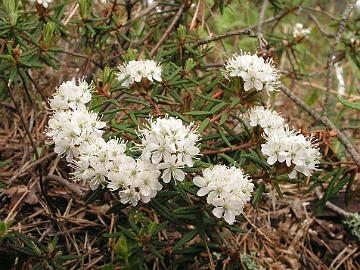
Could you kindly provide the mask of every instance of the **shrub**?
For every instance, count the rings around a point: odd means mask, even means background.
[[[88,205],[110,205],[105,215],[117,214],[112,231],[101,231],[103,244],[108,237],[111,250],[101,262],[104,269],[115,269],[116,263],[128,269],[147,269],[158,263],[163,268],[209,264],[212,269],[221,265],[220,260],[229,257],[233,268],[241,267],[239,258],[248,269],[263,269],[247,251],[230,254],[221,236],[224,231],[239,232],[239,223],[248,221],[258,233],[258,228],[247,218],[246,211],[262,202],[269,189],[275,189],[282,197],[281,184],[286,183],[303,185],[314,175],[312,188],[333,177],[322,204],[351,182],[354,176],[347,171],[327,173],[319,163],[329,155],[319,135],[309,133],[299,127],[307,126],[305,117],[294,125],[273,107],[281,89],[315,118],[322,119],[307,106],[316,103],[317,91],[308,97],[307,104],[293,96],[281,81],[292,80],[292,86],[306,69],[300,64],[289,62],[292,66],[288,75],[278,64],[282,53],[298,54],[303,63],[309,61],[302,44],[313,32],[299,23],[294,24],[293,32],[269,35],[269,41],[265,40],[262,31],[265,14],[259,15],[259,24],[234,33],[209,37],[197,24],[202,22],[198,12],[204,12],[205,4],[212,5],[212,12],[224,13],[225,1],[94,1],[90,0],[68,1],[36,0],[31,3],[27,1],[3,0],[1,12],[0,32],[1,44],[0,83],[1,95],[13,100],[17,110],[16,97],[22,90],[29,100],[49,114],[46,127],[47,150],[54,152],[66,162],[61,174],[70,182],[90,188],[86,197],[80,199]],[[8,232],[8,225],[4,223],[6,229],[0,236],[19,251],[37,258],[37,267],[59,268],[68,260],[70,264],[79,257],[67,257],[55,250],[59,242],[57,238],[47,247],[30,238]],[[301,11],[301,1],[270,1],[271,9],[285,17],[292,11]],[[224,50],[219,53],[211,42],[238,35],[244,41],[230,53]],[[358,56],[350,50],[356,45],[344,43],[344,55],[357,64]],[[51,205],[48,193],[40,176],[42,196],[47,204]],[[32,143],[35,158],[39,160],[41,155],[37,148],[45,146]],[[357,105],[340,98],[345,106],[358,109]],[[44,91],[46,84],[50,84],[51,92]],[[341,141],[347,151],[352,147]],[[274,16],[276,23],[283,18]],[[208,65],[217,60],[220,64]]]

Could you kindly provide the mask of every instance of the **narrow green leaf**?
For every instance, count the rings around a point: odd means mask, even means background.
[[[197,229],[196,228],[191,231],[185,234],[173,247],[173,251],[176,251],[180,249],[180,247],[192,240],[198,233]]]
[[[210,120],[211,119],[208,118],[204,119],[200,125],[197,130],[199,133],[203,132],[208,126],[210,122]]]
[[[256,206],[259,201],[260,201],[265,190],[265,186],[263,182],[261,183],[260,184],[256,190],[256,192],[254,196],[253,197],[252,202],[251,202],[254,207]]]
[[[185,112],[184,115],[200,116],[203,115],[211,115],[212,113],[213,112],[205,111],[192,111],[190,112]]]
[[[340,96],[338,96],[338,100],[345,106],[352,109],[359,110],[360,110],[360,103],[358,102],[350,102],[346,100]]]

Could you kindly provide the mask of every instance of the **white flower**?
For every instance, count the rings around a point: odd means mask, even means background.
[[[162,178],[165,183],[167,183],[174,179],[178,181],[183,181],[185,177],[185,174],[182,169],[186,166],[191,167],[193,166],[193,159],[199,155],[200,151],[197,145],[198,139],[198,135],[193,124],[185,126],[181,120],[173,117],[168,117],[167,115],[163,118],[157,118],[154,122],[151,118],[145,128],[139,130],[139,136],[141,139],[141,143],[139,147],[142,151],[141,158],[142,160],[156,165],[157,169],[162,170]]]
[[[248,115],[250,123],[249,122],[250,126],[254,127],[258,125],[262,128],[263,128],[265,132],[268,132],[269,130],[282,128],[284,126],[285,122],[284,118],[281,116],[275,111],[270,110],[260,106],[258,106],[251,108],[248,114]]]
[[[267,142],[261,145],[261,151],[267,158],[267,162],[269,165],[273,165],[277,162],[284,163],[289,167],[293,168],[289,175],[290,179],[297,177],[297,172],[300,172],[307,176],[311,176],[312,172],[316,169],[316,165],[319,161],[320,157],[320,153],[318,148],[313,142],[313,138],[307,137],[292,130],[285,123],[285,119],[275,111],[269,110],[261,106],[257,106],[250,109],[248,113],[240,115],[251,127],[260,126],[264,131],[262,135]],[[240,130],[240,124],[235,127],[235,130]]]
[[[234,224],[235,217],[243,212],[243,206],[250,201],[254,186],[248,176],[244,174],[242,170],[233,166],[231,168],[224,165],[216,165],[213,167],[203,170],[203,176],[197,176],[193,178],[193,183],[200,188],[197,193],[198,196],[203,196],[207,195],[207,202],[215,207],[213,210],[213,215],[219,218],[224,217],[225,221],[230,224]]]
[[[90,86],[85,82],[81,81],[77,85],[74,80],[62,83],[50,101],[52,111],[46,133],[55,145],[54,151],[60,155],[65,155],[73,170],[74,180],[89,184],[90,188],[94,190],[101,185],[112,191],[118,191],[121,203],[131,203],[134,207],[140,200],[147,203],[163,188],[159,181],[161,173],[156,167],[157,163],[164,159],[164,169],[168,163],[168,171],[179,181],[184,180],[183,171],[173,171],[172,166],[178,166],[180,161],[173,161],[173,157],[177,157],[178,152],[175,147],[177,139],[183,138],[181,157],[190,165],[189,155],[197,152],[191,142],[196,143],[197,137],[190,127],[182,130],[175,126],[169,128],[165,122],[155,130],[163,134],[170,132],[166,137],[152,137],[147,144],[149,159],[153,155],[152,160],[140,159],[136,160],[125,154],[126,145],[122,140],[112,139],[106,141],[102,138],[104,122],[99,121],[97,113],[90,112],[86,106],[91,99]],[[163,145],[169,154],[165,153],[162,149]],[[168,148],[170,139],[172,147]],[[168,158],[172,160],[167,163]],[[179,133],[173,132],[177,130]]]
[[[162,174],[162,178],[165,183],[169,183],[170,182],[172,178],[178,181],[183,181],[185,177],[185,173],[180,169],[185,165],[181,162],[177,160],[177,156],[173,155],[168,157],[164,159],[164,162],[158,165],[157,168],[160,169],[164,170]]]
[[[131,206],[135,206],[137,205],[139,200],[140,200],[140,195],[138,191],[136,191],[135,187],[130,187],[132,188],[128,188],[119,192],[120,199],[121,203],[125,204],[130,203],[133,205]]]
[[[149,202],[151,198],[155,197],[158,191],[162,189],[162,185],[159,183],[158,179],[160,175],[160,171],[156,170],[144,170],[146,171],[142,171],[138,172],[137,179],[137,186],[140,193],[141,198],[145,203]]]
[[[80,156],[79,158],[72,167],[76,168],[75,172],[73,173],[74,177],[74,179],[78,181],[82,181],[84,184],[90,179],[94,177],[96,173],[94,169],[90,167],[89,158],[88,156]]]
[[[294,27],[293,26],[292,34],[295,39],[300,38],[305,38],[310,35],[311,29],[309,28],[304,28],[303,24],[299,23],[296,23]]]
[[[70,108],[74,110],[80,108],[84,108],[87,103],[91,101],[91,89],[87,82],[83,80],[83,81],[78,80],[78,85],[74,78],[73,80],[64,82],[57,88],[56,92],[50,100],[50,106],[52,110],[66,110]]]
[[[156,62],[152,60],[141,60],[137,61],[130,61],[123,65],[118,65],[119,71],[117,75],[117,79],[122,82],[121,85],[125,87],[129,87],[135,82],[139,82],[143,79],[147,79],[152,82],[155,80],[159,82],[162,81],[161,73],[162,69],[160,65]]]
[[[218,218],[224,217],[224,219],[227,223],[232,224],[235,222],[235,217],[243,212],[243,205],[241,201],[239,200],[235,200],[224,198],[219,198],[214,201],[213,204],[215,207],[212,212],[213,212],[214,216]]]
[[[162,185],[159,183],[160,171],[156,169],[153,165],[139,159],[136,161],[132,157],[124,156],[113,163],[115,163],[114,168],[111,168],[107,175],[109,182],[107,187],[112,191],[118,191],[122,202],[128,203],[129,202],[133,205],[137,205],[138,201],[140,200],[146,203],[156,196],[157,192],[162,189]]]
[[[247,91],[248,91],[254,88],[258,91],[262,90],[263,86],[263,84],[259,77],[258,73],[256,70],[250,69],[248,72],[244,73],[242,77],[245,83],[244,84],[244,90]]]
[[[74,159],[73,158],[78,156],[79,154],[78,150],[74,143],[74,141],[66,137],[61,139],[56,138],[54,141],[55,143],[54,152],[58,154],[59,155],[66,155],[66,159],[69,163],[70,162]]]
[[[257,91],[265,90],[265,91],[269,92],[277,90],[279,83],[279,79],[278,70],[273,67],[273,62],[270,60],[266,61],[261,57],[256,56],[258,55],[250,55],[249,53],[245,53],[241,52],[240,54],[235,54],[227,61],[225,65],[225,69],[223,72],[226,78],[229,79],[232,77],[240,77],[244,82],[243,89],[247,91],[254,89]]]
[[[66,155],[68,163],[74,158],[78,157],[80,149],[84,148],[83,144],[93,141],[101,136],[103,132],[101,129],[105,126],[104,122],[99,121],[96,113],[91,113],[81,106],[80,109],[73,110],[69,109],[64,111],[58,110],[50,117],[47,129],[46,135],[51,138],[55,145],[55,152],[60,155]]]
[[[321,155],[318,148],[313,142],[313,138],[302,135],[291,130],[285,125],[284,127],[277,129],[272,129],[266,134],[263,135],[267,142],[261,146],[261,150],[264,155],[268,157],[266,162],[270,165],[274,165],[277,161],[281,163],[284,162],[289,167],[294,165],[294,170],[289,175],[290,178],[298,177],[296,172],[300,172],[307,176],[311,176],[312,172],[316,169],[316,165],[319,161]]]

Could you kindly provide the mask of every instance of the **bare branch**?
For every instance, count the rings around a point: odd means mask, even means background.
[[[168,27],[163,35],[152,50],[151,49],[150,56],[150,57],[154,56],[157,51],[159,48],[170,34],[173,29],[178,21],[185,10],[187,5],[187,1],[185,0],[183,0],[183,2],[180,8],[174,18],[170,25]]]
[[[330,97],[330,90],[332,86],[332,81],[334,64],[333,58],[335,58],[335,51],[337,46],[340,42],[343,34],[346,28],[350,14],[354,7],[356,0],[351,0],[347,5],[343,13],[340,23],[339,28],[336,35],[334,44],[331,46],[327,61],[327,66],[326,87],[327,91],[326,94],[324,106],[322,111],[322,115],[327,115],[328,113]]]
[[[340,131],[326,116],[322,116],[320,115],[314,110],[307,105],[297,96],[289,89],[285,86],[281,84],[281,90],[295,103],[302,108],[317,121],[328,128],[333,130],[335,131],[340,142],[343,144],[347,151],[351,156],[355,163],[357,164],[358,168],[360,168],[360,155],[350,141],[345,134]]]

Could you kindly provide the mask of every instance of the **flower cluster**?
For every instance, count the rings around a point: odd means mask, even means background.
[[[157,192],[162,189],[162,185],[157,181],[160,175],[160,171],[150,164],[145,163],[141,160],[137,160],[125,154],[126,146],[123,142],[113,139],[106,142],[101,138],[96,141],[88,144],[80,149],[81,153],[80,158],[73,164],[75,169],[74,174],[76,180],[90,183],[90,187],[94,190],[101,185],[106,185],[112,191],[117,191],[121,202],[125,204],[130,203],[135,207],[140,200],[146,203],[152,198],[156,196]]]
[[[241,52],[240,54],[234,54],[232,58],[227,61],[225,65],[225,70],[223,71],[226,78],[233,77],[240,77],[244,82],[243,89],[247,91],[254,89],[258,91],[263,90],[269,92],[276,90],[279,84],[278,78],[279,80],[278,70],[273,66],[273,62],[270,60],[265,61],[262,57]]]
[[[55,145],[54,152],[60,155],[66,155],[66,159],[74,169],[74,179],[90,185],[91,189],[95,190],[101,185],[106,186],[113,191],[118,191],[122,203],[130,203],[135,206],[141,200],[146,203],[150,201],[162,187],[158,180],[161,173],[153,163],[141,160],[137,160],[125,154],[126,146],[124,142],[113,139],[106,141],[102,138],[103,133],[102,129],[106,124],[99,120],[98,113],[90,112],[87,108],[87,104],[91,99],[91,87],[84,81],[76,82],[73,80],[62,83],[50,101],[50,107],[53,112],[49,120],[46,134],[52,141]]]
[[[162,81],[161,73],[162,69],[160,65],[156,62],[152,60],[140,60],[138,61],[130,61],[123,65],[119,65],[119,73],[117,74],[117,78],[121,83],[122,86],[127,87],[131,86],[135,82],[141,82],[141,80],[145,78],[152,82],[154,81]]]
[[[186,166],[193,167],[193,160],[200,152],[197,146],[198,135],[193,124],[186,126],[180,120],[173,117],[158,118],[154,122],[151,118],[148,125],[143,129],[139,131],[142,142],[139,146],[142,151],[140,159],[135,159],[125,154],[126,146],[124,142],[113,139],[106,141],[102,138],[105,123],[99,120],[98,114],[88,110],[87,105],[91,99],[91,87],[84,81],[77,82],[73,80],[65,82],[59,86],[49,103],[52,111],[46,134],[50,137],[55,145],[54,152],[60,155],[66,155],[66,159],[74,169],[74,179],[90,185],[91,189],[95,190],[101,185],[106,186],[112,191],[118,191],[122,203],[130,203],[135,206],[139,200],[147,203],[163,188],[159,181],[160,177],[167,184],[172,178],[178,181],[184,181],[185,175],[182,169]]]
[[[299,23],[296,23],[294,27],[293,26],[292,34],[295,39],[305,38],[310,34],[311,30],[310,28],[304,28],[303,24]]]
[[[267,157],[267,161],[269,165],[274,165],[277,161],[281,163],[285,162],[288,167],[292,167],[293,169],[289,176],[291,178],[297,178],[297,171],[309,177],[316,168],[316,164],[319,162],[320,154],[319,150],[314,143],[313,137],[307,137],[290,129],[283,118],[276,112],[262,107],[254,107],[249,111],[250,125],[254,127],[258,125],[264,129],[263,137],[266,139],[266,143],[261,146],[262,153]]]
[[[316,164],[319,162],[320,154],[319,150],[313,142],[313,137],[307,137],[294,131],[289,129],[286,125],[280,129],[275,129],[264,135],[267,142],[262,145],[262,152],[267,158],[268,165],[273,165],[277,161],[281,163],[285,162],[288,167],[293,166],[293,171],[289,174],[289,178],[297,178],[297,171],[307,176],[311,176],[312,172],[316,169]]]
[[[165,183],[169,183],[172,178],[178,181],[183,181],[185,177],[185,174],[182,169],[186,166],[193,167],[193,159],[198,155],[200,151],[197,145],[198,137],[195,127],[192,123],[186,127],[181,120],[173,117],[166,116],[163,118],[159,118],[154,121],[150,118],[148,125],[139,131],[141,140],[141,144],[139,146],[142,150],[141,159],[155,165],[158,169],[163,170],[161,177]]]
[[[261,106],[257,106],[252,108],[251,108],[248,115],[249,119],[249,123],[251,127],[259,126],[264,129],[265,133],[273,129],[276,129],[281,128],[284,126],[285,122],[284,118],[275,111],[272,111]]]
[[[90,87],[86,81],[79,81],[77,85],[74,79],[70,81],[67,81],[63,83],[57,88],[56,92],[50,100],[50,105],[52,110],[58,111],[62,111],[70,109],[74,110],[79,109],[86,109],[86,104],[90,102],[92,97]]]
[[[215,207],[212,212],[218,218],[223,217],[228,224],[233,224],[236,216],[242,214],[244,205],[245,204],[250,201],[251,195],[254,188],[254,185],[248,177],[248,176],[244,174],[242,170],[233,166],[230,168],[224,165],[216,165],[213,167],[203,170],[203,177],[198,176],[194,177],[193,181],[196,186],[200,187],[197,193],[198,196],[203,196],[207,195],[207,202]]]
[[[77,85],[74,80],[63,83],[58,89],[51,100],[50,98],[50,106],[53,111],[48,123],[47,136],[50,137],[55,144],[54,152],[60,155],[66,155],[66,159],[69,163],[80,154],[79,149],[82,144],[89,142],[97,141],[102,135],[103,131],[101,130],[105,125],[105,123],[100,121],[97,114],[90,112],[86,109],[86,105],[91,99],[90,87],[85,81],[79,81]]]

